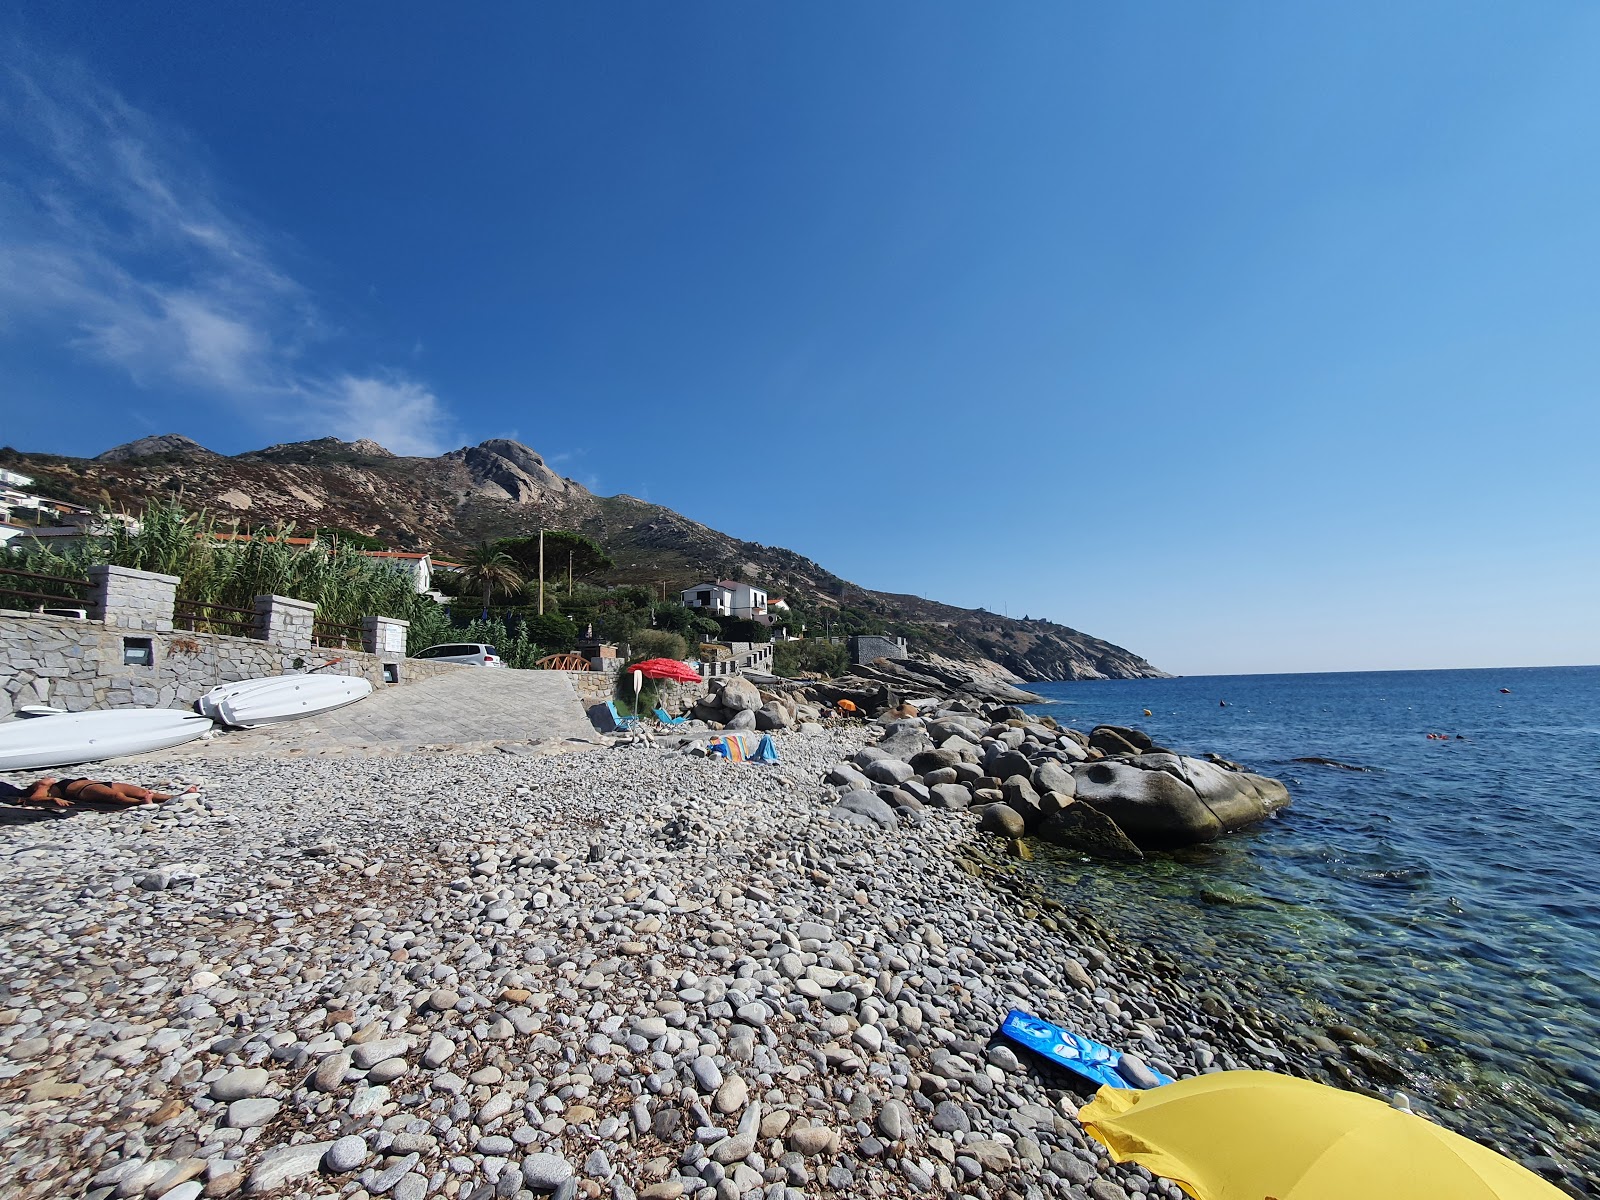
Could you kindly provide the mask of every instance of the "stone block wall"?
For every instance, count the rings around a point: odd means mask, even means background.
[[[119,628],[164,632],[172,629],[178,577],[107,565],[89,567],[87,574],[91,587],[89,612],[92,617]]]
[[[404,658],[403,652],[368,653],[357,651],[286,647],[248,638],[169,630],[143,629],[109,623],[0,611],[0,717],[26,704],[47,703],[72,711],[122,707],[187,707],[204,692],[221,683],[280,674],[293,669],[312,668],[321,673],[365,677],[377,687],[384,686],[386,666],[404,684],[469,667]]]
[[[848,640],[848,650],[851,662],[856,665],[865,665],[879,658],[904,659],[909,658],[906,638],[893,638],[876,635],[851,636]]]

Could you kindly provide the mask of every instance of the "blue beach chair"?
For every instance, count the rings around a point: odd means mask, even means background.
[[[665,726],[674,726],[683,724],[688,719],[685,717],[672,717],[667,714],[664,708],[658,706],[654,710],[654,715],[658,722]]]
[[[639,723],[639,718],[635,716],[623,716],[617,710],[614,701],[607,700],[604,704],[616,731],[627,731],[636,727]]]

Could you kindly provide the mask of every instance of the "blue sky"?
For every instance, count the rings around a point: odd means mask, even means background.
[[[329,433],[419,454],[512,435],[597,492],[638,494],[737,535],[798,550],[862,585],[1064,621],[1185,673],[1600,662],[1600,8],[1587,4],[1007,4],[752,5],[86,4],[0,7],[0,443],[84,455],[147,433],[183,432],[224,453]]]

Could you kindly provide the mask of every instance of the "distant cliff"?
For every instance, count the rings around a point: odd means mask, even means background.
[[[142,438],[88,460],[0,449],[0,464],[36,477],[41,491],[80,503],[137,509],[150,500],[173,498],[254,524],[294,523],[302,527],[340,526],[378,537],[396,548],[429,549],[447,557],[482,539],[533,533],[541,527],[576,529],[598,541],[618,563],[610,582],[664,583],[677,590],[709,577],[740,577],[809,608],[838,611],[846,623],[903,634],[913,650],[994,666],[1022,680],[1160,677],[1164,673],[1126,649],[1061,625],[1041,620],[1021,620],[858,587],[791,551],[736,539],[661,507],[626,495],[601,498],[550,468],[539,454],[514,440],[494,439],[432,458],[398,457],[372,441],[344,442],[334,438],[278,445],[230,457],[215,453],[179,434]]]

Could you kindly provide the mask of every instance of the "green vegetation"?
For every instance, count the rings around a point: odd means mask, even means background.
[[[833,678],[847,673],[850,665],[846,648],[819,638],[779,642],[775,645],[773,655],[773,671],[779,675],[792,678],[806,672]]]
[[[548,585],[551,581],[563,582],[570,588],[574,582],[614,568],[615,563],[596,542],[578,533],[559,530],[546,530],[544,537],[544,579]],[[511,557],[526,578],[538,581],[540,561],[539,536],[533,536],[499,539],[494,546]]]
[[[630,644],[630,653],[626,663],[630,664],[656,658],[683,660],[689,656],[688,644],[680,634],[662,629],[645,629],[635,634]]]
[[[523,618],[523,626],[529,636],[546,648],[546,653],[565,653],[576,649],[578,630],[575,623],[566,615],[556,612],[548,612],[542,615],[536,614]]]
[[[381,551],[388,548],[382,540],[341,526],[326,526],[315,529],[315,535],[318,540],[344,545],[356,550]]]
[[[461,568],[457,573],[463,588],[481,593],[483,611],[488,609],[494,592],[499,590],[513,595],[523,590],[524,580],[513,558],[485,540],[473,547],[462,557]]]
[[[7,561],[19,570],[81,578],[90,566],[108,564],[178,576],[177,600],[245,610],[251,609],[258,594],[286,595],[317,604],[319,619],[336,624],[357,624],[365,615],[384,615],[416,622],[419,611],[437,607],[426,597],[416,595],[409,578],[347,546],[320,542],[310,546],[291,545],[294,528],[285,526],[270,534],[235,540],[217,537],[228,532],[205,510],[190,514],[176,504],[160,503],[145,509],[137,533],[109,520],[107,535],[83,544],[59,549],[48,545],[20,547]]]

